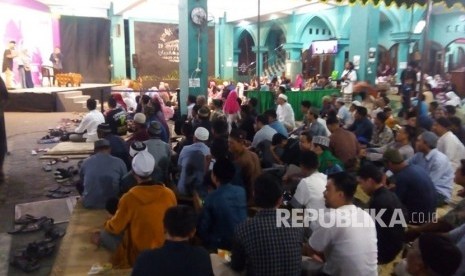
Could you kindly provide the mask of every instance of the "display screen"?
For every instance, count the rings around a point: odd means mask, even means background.
[[[338,45],[337,40],[327,40],[323,41],[313,41],[312,44],[311,48],[312,50],[312,54],[336,54],[338,51]]]

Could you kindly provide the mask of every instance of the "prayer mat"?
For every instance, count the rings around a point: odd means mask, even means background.
[[[105,221],[109,218],[109,214],[104,210],[85,209],[79,200],[74,209],[67,228],[66,233],[62,240],[50,275],[54,276],[83,275],[87,275],[91,268],[96,265],[103,266],[109,265],[111,253],[102,247],[98,247],[91,243],[90,239],[93,232],[102,229]],[[118,270],[114,269],[109,269],[101,274],[108,275],[126,276],[131,274],[131,269]]]
[[[28,214],[32,215],[36,217],[46,216],[54,219],[54,223],[59,223],[68,222],[72,213],[78,197],[74,196],[71,196],[66,198],[58,199],[47,200],[34,202],[19,204],[15,205],[15,219],[19,218],[23,215]]]
[[[82,142],[84,143],[66,142],[61,142],[56,145],[47,152],[47,155],[75,155],[92,154],[94,151],[94,143],[90,143]]]

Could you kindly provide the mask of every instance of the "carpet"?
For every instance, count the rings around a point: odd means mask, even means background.
[[[42,216],[46,216],[54,219],[54,223],[59,223],[68,222],[72,213],[78,197],[76,196],[72,196],[67,198],[47,200],[27,203],[19,204],[15,205],[15,220],[25,214],[29,214],[38,217]]]

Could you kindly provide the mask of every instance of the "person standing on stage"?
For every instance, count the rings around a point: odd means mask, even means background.
[[[63,63],[62,65],[63,57],[63,53],[62,55],[61,50],[59,47],[55,47],[54,51],[51,55],[49,60],[52,62],[54,71],[53,84],[54,86],[55,82],[55,77],[57,74],[61,74],[63,71]]]
[[[348,61],[345,65],[345,69],[342,73],[341,78],[341,91],[343,95],[344,102],[349,105],[352,101],[353,87],[354,82],[357,81],[357,75],[352,62]]]
[[[23,49],[20,54],[18,60],[18,72],[21,78],[22,89],[23,88],[33,88],[34,86],[32,79],[30,66],[31,64],[31,57],[28,51],[28,49]]]
[[[13,60],[17,55],[17,54],[15,50],[16,42],[14,41],[10,41],[7,48],[4,52],[3,57],[2,71],[5,75],[5,84],[7,88],[12,88],[13,86]]]

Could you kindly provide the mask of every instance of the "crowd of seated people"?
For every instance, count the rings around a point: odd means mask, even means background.
[[[301,275],[303,270],[310,275],[384,275],[393,271],[396,263],[399,275],[462,275],[465,267],[464,216],[465,200],[461,201],[443,217],[437,218],[437,208],[451,208],[459,195],[454,194],[454,185],[465,185],[465,159],[461,120],[457,115],[457,109],[443,106],[435,101],[431,102],[429,112],[419,116],[414,106],[409,110],[406,119],[393,117],[391,103],[385,95],[377,98],[371,106],[357,101],[347,104],[338,97],[327,98],[324,113],[304,101],[300,107],[305,114],[303,123],[295,122],[293,107],[287,102],[286,91],[278,97],[278,107],[259,114],[255,100],[243,101],[236,95],[232,96],[238,106],[226,111],[224,106],[236,88],[229,84],[216,99],[188,96],[188,114],[178,124],[183,138],[172,145],[164,139],[173,135],[165,126],[163,112],[152,103],[153,99],[141,97],[142,110],[133,114],[132,133],[124,144],[118,135],[119,126],[112,122],[98,123],[94,155],[84,161],[81,171],[83,203],[86,208],[107,209],[111,215],[101,231],[93,236],[93,241],[114,251],[114,267],[134,267],[134,275],[147,275],[148,271],[159,272],[163,275],[182,275],[182,267],[209,276],[218,267],[231,273],[247,271],[247,275]],[[314,210],[318,214],[307,221],[309,225],[278,226],[278,213],[291,210]],[[230,265],[222,265],[218,257],[207,258],[206,251],[216,253],[220,248],[231,251]],[[115,120],[123,109],[115,98],[105,118]],[[405,261],[401,261],[407,241],[415,241]],[[342,225],[324,224],[348,214]],[[282,219],[283,224],[297,222],[291,215]],[[205,249],[190,246],[187,240],[193,240]],[[192,210],[181,205],[176,208],[177,202],[194,206]],[[451,254],[449,263],[441,254]],[[431,236],[430,232],[439,232],[444,234]],[[179,259],[172,268],[173,258]]]

